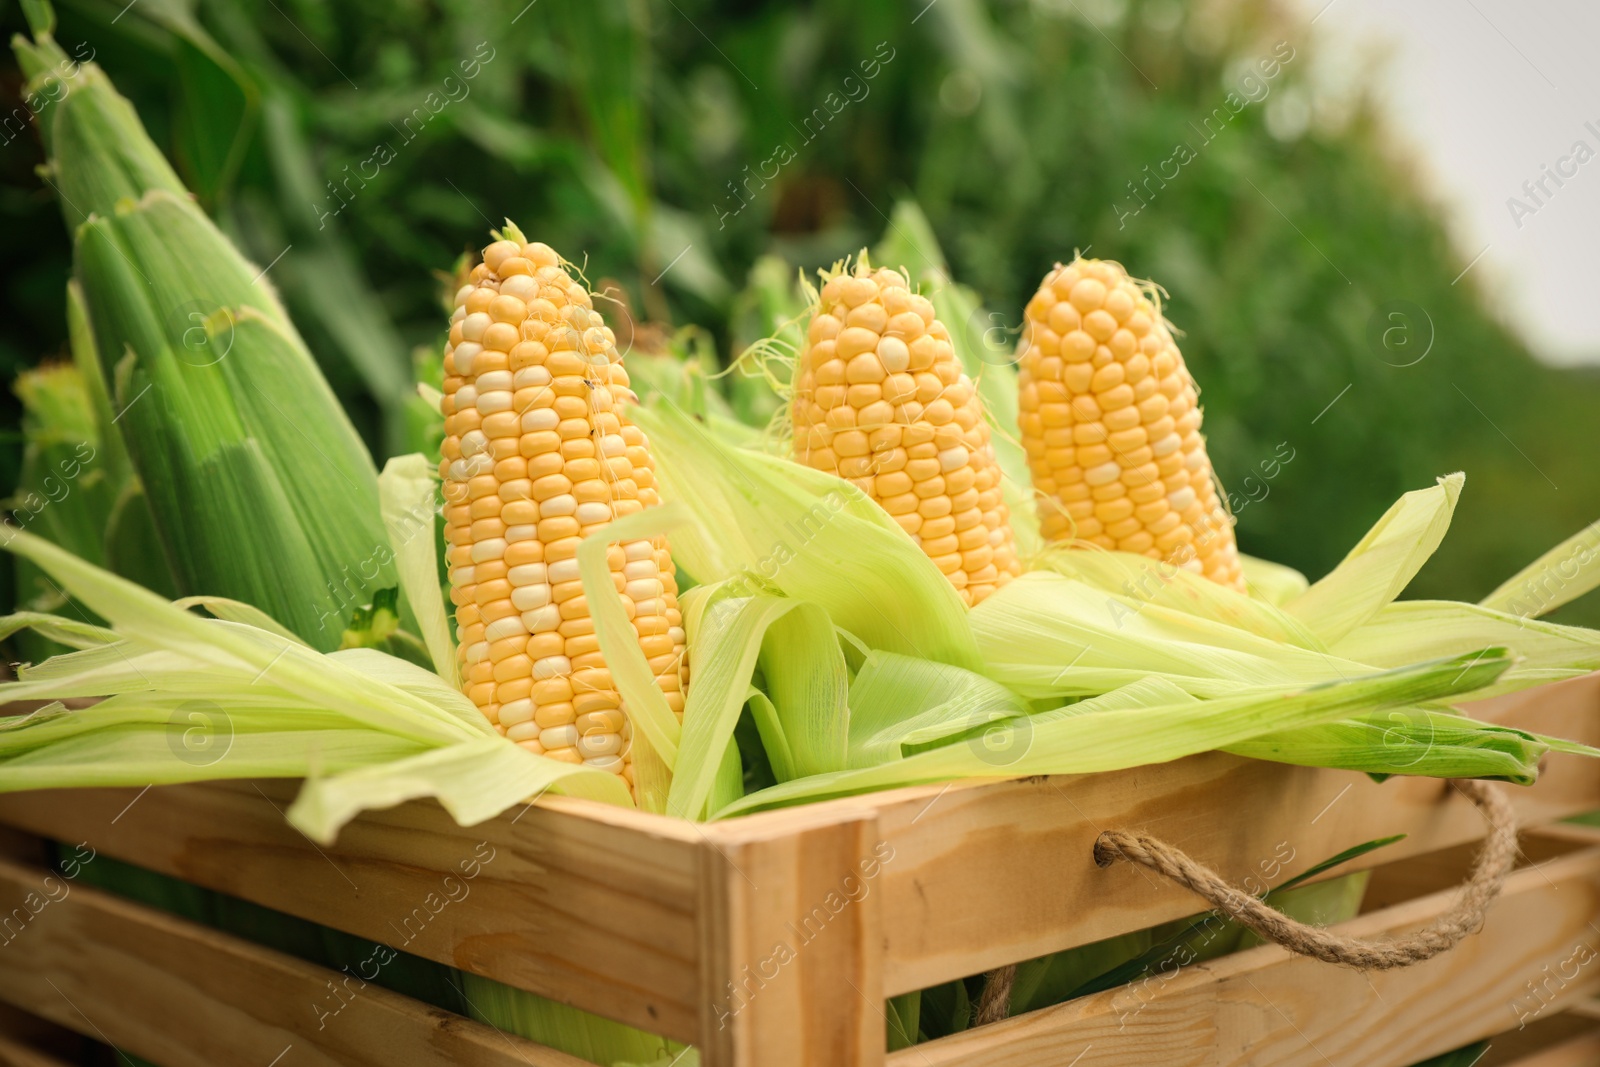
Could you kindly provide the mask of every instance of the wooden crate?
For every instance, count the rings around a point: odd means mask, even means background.
[[[18,831],[0,850],[0,904],[20,901],[47,876],[31,846],[52,837],[696,1044],[707,1067],[942,1067],[948,1065],[1316,1064],[1398,1067],[1519,1025],[1517,1005],[1548,1019],[1600,989],[1600,960],[1571,965],[1579,945],[1600,951],[1600,835],[1571,828],[1529,832],[1527,866],[1514,873],[1482,932],[1450,953],[1412,969],[1367,975],[1260,947],[1129,989],[1110,991],[886,1055],[884,998],[1194,913],[1197,899],[1135,867],[1096,868],[1091,846],[1105,827],[1151,830],[1239,883],[1280,881],[1343,849],[1384,834],[1409,836],[1340,870],[1380,864],[1371,910],[1346,925],[1364,936],[1418,926],[1448,906],[1460,858],[1485,831],[1481,816],[1446,783],[1282,766],[1213,754],[1102,775],[923,786],[701,825],[555,797],[466,830],[433,804],[415,803],[357,819],[331,848],[318,848],[284,823],[292,782],[41,792],[0,797],[0,822]],[[44,908],[0,948],[0,1001],[170,1067],[430,1063],[578,1067],[574,1059],[369,985],[331,1022],[314,1010],[339,974],[84,886]],[[1480,706],[1480,716],[1600,744],[1600,675]],[[1600,772],[1580,758],[1552,754],[1537,787],[1509,791],[1529,828],[1600,806]],[[1529,1000],[1528,982],[1544,982],[1541,1000]]]

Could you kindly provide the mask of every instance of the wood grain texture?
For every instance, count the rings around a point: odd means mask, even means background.
[[[0,999],[98,1041],[171,1067],[264,1067],[289,1048],[295,1065],[378,1067],[401,1063],[418,1067],[584,1067],[575,1059],[356,979],[346,986],[344,973],[330,971],[80,884],[42,906],[6,945],[0,976]],[[47,871],[0,860],[0,902],[10,907],[39,892]]]
[[[712,1064],[745,1063],[754,1055],[791,1056],[797,1043],[783,1028],[825,1014],[844,1054],[882,1038],[881,998],[1190,914],[1197,899],[1134,868],[1099,870],[1090,859],[1093,841],[1103,828],[1143,829],[1164,837],[1236,882],[1272,885],[1343,849],[1384,834],[1405,833],[1408,840],[1342,868],[1346,870],[1473,841],[1485,828],[1473,807],[1436,780],[1396,778],[1380,785],[1351,772],[1299,768],[1208,754],[1172,763],[1091,776],[965,782],[884,792],[703,826],[554,796],[467,830],[432,803],[411,803],[354,820],[333,848],[317,848],[282,820],[295,783],[222,783],[149,789],[74,790],[0,796],[0,821],[31,833],[78,842],[118,858],[536,992],[682,1041],[705,1041]],[[894,853],[871,882],[868,907],[849,905],[849,917],[783,967],[779,984],[796,983],[793,994],[761,995],[728,1027],[708,994],[772,955],[760,941],[813,905],[861,849],[882,840]],[[1476,708],[1481,717],[1600,745],[1600,676],[1592,676]],[[1581,758],[1553,754],[1537,787],[1511,790],[1521,818],[1531,825],[1600,806],[1600,774]],[[860,978],[858,999],[875,1007],[869,1016],[836,998],[842,982],[823,983],[824,963]],[[756,893],[741,884],[754,866],[769,872]],[[833,948],[846,934],[869,952]]]
[[[871,819],[826,817],[806,823],[803,816],[790,821],[788,832],[776,839],[761,832],[747,839],[726,831],[705,852],[705,914],[724,917],[707,925],[704,955],[702,1063],[707,1067],[858,1067],[883,1063],[886,1021],[883,1011],[879,886],[895,855]]]
[[[678,821],[555,798],[466,830],[431,802],[370,813],[348,826],[335,846],[320,849],[286,824],[282,812],[294,794],[293,782],[229,782],[139,790],[95,789],[0,796],[0,821],[58,840],[87,841],[99,852],[542,994],[681,1040],[695,1040],[700,1017],[692,995],[698,979],[697,889],[700,836],[692,826]]]
[[[1195,913],[1201,906],[1196,897],[1128,864],[1100,871],[1091,860],[1093,841],[1104,828],[1146,830],[1168,840],[1236,883],[1270,886],[1352,845],[1403,832],[1406,840],[1344,866],[1340,873],[1481,838],[1486,826],[1474,807],[1438,779],[1396,777],[1379,785],[1364,775],[1243,760],[1215,752],[1166,764],[1097,775],[919,787],[818,804],[803,809],[811,819],[833,812],[871,815],[898,853],[884,875],[885,991],[893,995]],[[1477,707],[1474,713],[1508,724],[1600,744],[1600,676],[1592,676]],[[1534,788],[1508,787],[1523,823],[1535,824],[1600,807],[1600,774],[1582,757],[1552,754]],[[743,833],[785,834],[801,808],[737,819]]]
[[[72,1067],[69,1063],[48,1053],[0,1034],[0,1067]]]
[[[1593,1067],[1600,1062],[1600,1028],[1588,1034],[1580,1036],[1514,1061],[1507,1067]]]
[[[1586,850],[1514,873],[1481,932],[1445,954],[1411,968],[1367,974],[1292,955],[1277,946],[1265,946],[1043,1010],[893,1054],[888,1067],[1028,1067],[1040,1063],[1071,1063],[1078,1067],[1132,1067],[1155,1063],[1177,1067],[1402,1067],[1555,1011],[1600,988],[1600,936],[1592,924],[1600,909],[1600,848]],[[1341,924],[1341,932],[1367,937],[1417,928],[1450,906],[1454,893],[1439,893]]]

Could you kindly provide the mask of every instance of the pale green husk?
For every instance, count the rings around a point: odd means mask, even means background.
[[[274,294],[261,267],[248,262],[195,204],[134,113],[96,64],[74,65],[46,32],[13,42],[31,91],[50,101],[37,118],[49,159],[49,178],[74,239],[74,268],[88,322],[73,338],[97,349],[117,427],[137,471],[165,559],[182,592],[227,596],[256,605],[321,650],[336,648],[350,614],[396,580],[379,511],[375,469],[359,437]]]

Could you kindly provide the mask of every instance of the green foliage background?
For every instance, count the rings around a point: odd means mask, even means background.
[[[1007,328],[1049,265],[1085,247],[1163,285],[1204,403],[1216,468],[1238,499],[1242,548],[1321,575],[1398,494],[1458,468],[1470,477],[1453,533],[1409,593],[1476,599],[1542,550],[1600,515],[1600,477],[1591,450],[1600,383],[1594,371],[1545,369],[1488,313],[1440,219],[1384,132],[1373,100],[1316,87],[1317,42],[1302,22],[1261,1],[1179,4],[1172,0],[733,3],[722,0],[345,0],[81,0],[58,5],[62,46],[91,48],[205,206],[280,288],[292,314],[379,460],[410,440],[406,400],[419,358],[441,333],[441,274],[506,216],[622,288],[640,319],[707,328],[725,360],[743,344],[741,291],[758,256],[775,252],[810,271],[879,238],[897,199],[915,197],[931,219],[958,279],[976,288]],[[19,126],[18,72],[0,71],[0,263],[4,264],[0,375],[63,352],[68,243],[51,192],[33,172],[41,157],[36,134]],[[1410,301],[1405,349],[1378,344],[1392,301]],[[14,484],[20,455],[15,403],[9,406],[0,480]],[[1232,91],[1265,96],[1203,135],[1199,130]],[[1195,153],[1176,177],[1131,191],[1183,143]],[[1245,483],[1283,444],[1295,455],[1270,482]],[[1244,85],[1252,64],[1292,53],[1272,80]],[[1556,617],[1595,624],[1600,610],[1579,603]],[[0,16],[7,32],[23,28],[14,6]],[[1433,335],[1426,359],[1406,363]]]

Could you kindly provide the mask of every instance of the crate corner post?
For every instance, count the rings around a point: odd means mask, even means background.
[[[876,881],[883,841],[874,812],[835,810],[820,818],[815,814],[788,812],[707,826],[702,851],[700,1046],[704,1067],[881,1067],[887,1055],[883,971],[882,894]]]

